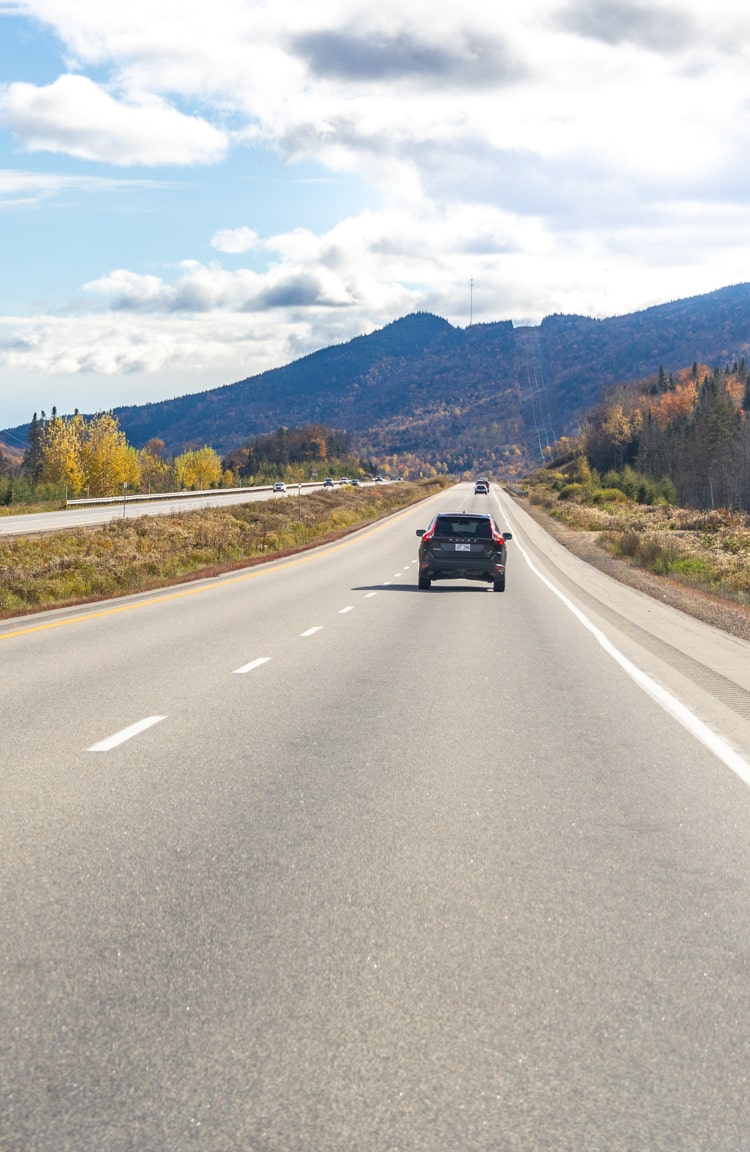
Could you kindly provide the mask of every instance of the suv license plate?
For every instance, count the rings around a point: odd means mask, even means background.
[[[471,548],[471,545],[467,543],[456,543],[455,546],[455,551],[470,552]]]

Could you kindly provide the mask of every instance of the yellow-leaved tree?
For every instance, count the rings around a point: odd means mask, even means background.
[[[217,486],[221,483],[223,474],[220,458],[213,448],[205,446],[200,449],[188,451],[176,457],[173,465],[175,477],[178,489],[201,490]]]
[[[42,425],[39,436],[40,465],[39,476],[41,482],[67,488],[69,495],[75,495],[81,492],[85,486],[85,472],[81,462],[79,433],[83,418],[77,414],[71,418],[60,417],[53,413],[52,417]]]
[[[80,430],[80,457],[90,495],[109,496],[120,494],[124,484],[133,489],[140,487],[140,465],[137,452],[128,444],[116,418],[111,412],[103,412],[82,423]]]
[[[128,444],[115,416],[111,413],[99,413],[87,420],[78,412],[71,417],[59,417],[55,415],[43,425],[40,435],[41,468],[40,479],[44,482],[67,487],[69,495],[111,496],[120,494],[125,484],[134,491],[140,487],[141,473],[139,454]]]

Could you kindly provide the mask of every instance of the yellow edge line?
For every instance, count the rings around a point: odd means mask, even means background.
[[[95,619],[209,591],[255,578],[272,570],[277,571],[307,562],[320,556],[320,551],[316,548],[285,562],[274,562],[270,560],[265,564],[226,579],[211,579],[211,583],[199,584],[170,593],[130,603],[86,613],[75,617],[33,625],[9,632],[0,632],[0,641],[30,634],[62,627]],[[388,524],[414,510],[417,505],[412,505],[399,512],[393,514],[372,528],[356,535],[358,539],[371,536],[382,530]],[[319,546],[327,553],[340,550],[354,542],[354,532],[340,543],[328,546]]]

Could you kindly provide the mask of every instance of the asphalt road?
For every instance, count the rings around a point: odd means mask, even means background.
[[[115,519],[140,517],[145,515],[160,516],[210,507],[218,507],[261,500],[295,497],[323,487],[322,482],[315,486],[307,485],[299,489],[290,485],[285,494],[275,494],[267,488],[232,490],[228,489],[171,498],[148,500],[131,497],[121,502],[98,505],[70,505],[63,510],[5,516],[0,517],[0,535],[27,535],[51,532],[72,528],[105,524]]]
[[[574,560],[503,496],[513,539],[505,594],[459,582],[416,590],[416,531],[438,507],[498,510],[499,492],[483,498],[464,485],[326,549],[203,584],[0,625],[2,693],[0,1141],[1,1152],[360,1152],[626,1152],[750,1151],[750,767],[750,647],[620,586]]]

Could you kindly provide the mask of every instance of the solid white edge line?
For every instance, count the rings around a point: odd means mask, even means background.
[[[313,626],[304,632],[300,634],[300,638],[308,637],[323,629],[322,626]]]
[[[167,716],[152,716],[146,718],[91,746],[87,750],[91,752],[105,752],[114,748],[154,725],[165,719]]]
[[[240,675],[245,674],[257,668],[270,661],[271,658],[267,657],[261,657],[255,659],[243,666],[234,670],[233,674],[237,674]]]
[[[536,567],[523,547],[514,539],[514,545],[520,552],[531,571],[546,585],[593,636],[608,655],[615,660],[631,679],[746,784],[750,786],[750,764],[719,735],[703,722],[684,704],[640,669],[615,647],[609,639]]]

